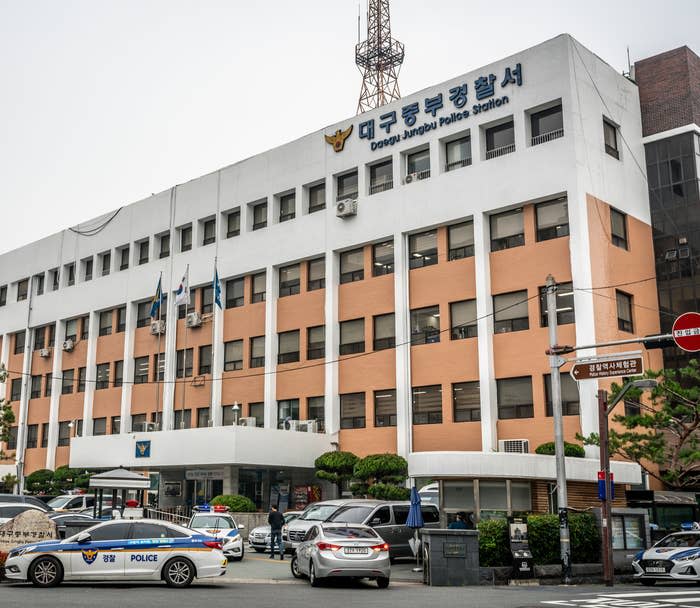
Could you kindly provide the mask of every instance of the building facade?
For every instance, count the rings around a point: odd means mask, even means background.
[[[590,344],[659,332],[650,211],[643,165],[642,128],[638,87],[568,36],[564,34],[533,48],[173,188],[0,257],[0,357],[11,374],[5,389],[19,420],[8,447],[24,472],[63,465],[96,468],[124,466],[160,474],[160,504],[193,501],[219,491],[245,493],[264,507],[273,491],[313,483],[313,459],[337,447],[361,455],[389,452],[406,456],[411,477],[443,479],[453,507],[484,514],[525,511],[545,504],[555,478],[554,458],[534,454],[535,447],[553,439],[543,288],[548,274],[558,283],[558,341],[562,344]],[[575,381],[562,373],[565,440],[597,430],[596,380]],[[567,459],[567,473],[583,505],[595,499],[596,459]],[[639,484],[641,471],[635,463],[615,462],[617,483]],[[168,297],[155,318],[150,317],[153,295],[160,278]],[[192,289],[191,307],[177,306],[174,293],[187,280]],[[220,310],[212,283],[215,264],[222,284]],[[647,367],[660,367],[659,355],[644,354]]]

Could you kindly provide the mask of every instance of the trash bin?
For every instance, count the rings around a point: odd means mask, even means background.
[[[424,562],[423,579],[424,584],[435,586],[463,586],[479,584],[479,562],[478,531],[474,530],[448,529],[433,529],[425,528],[421,530]]]

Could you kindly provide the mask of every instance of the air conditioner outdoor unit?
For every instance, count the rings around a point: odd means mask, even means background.
[[[256,427],[256,417],[242,417],[239,421],[239,425],[242,426],[252,427]]]
[[[142,422],[137,425],[139,428],[136,430],[143,432],[151,432],[159,430],[159,423],[155,422]]]
[[[336,216],[340,218],[344,218],[354,216],[357,214],[357,199],[344,199],[336,202]]]
[[[298,423],[298,430],[303,432],[316,433],[317,431],[317,420],[300,420]]]
[[[74,342],[72,339],[68,339],[63,342],[63,347],[62,345],[63,350],[69,352],[73,350],[74,346]]]
[[[507,453],[529,453],[529,441],[526,439],[507,439],[505,440],[499,440],[499,451]]]
[[[166,331],[166,326],[164,320],[158,320],[156,321],[152,321],[150,327],[150,331],[151,335],[164,335]]]
[[[185,323],[187,328],[193,328],[200,327],[202,323],[201,315],[197,312],[187,313]]]
[[[404,179],[404,184],[409,184],[415,181],[418,181],[419,177],[419,173],[410,173],[409,175],[408,173]]]
[[[48,358],[50,355],[50,349],[46,348],[43,348],[39,350],[40,357],[44,358]]]
[[[300,420],[287,419],[289,420],[284,420],[281,424],[281,428],[284,430],[296,431],[300,430]]]

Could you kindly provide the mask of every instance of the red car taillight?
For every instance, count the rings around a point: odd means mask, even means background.
[[[323,542],[320,542],[316,543],[317,548],[322,551],[326,550],[329,551],[337,551],[341,549],[341,547],[337,545],[332,544]]]
[[[377,552],[381,552],[384,551],[388,552],[389,550],[389,545],[386,543],[378,545],[376,545],[371,547],[371,549]]]
[[[218,549],[221,550],[222,548],[222,542],[217,540],[216,541],[212,540],[213,541],[205,541],[203,542],[204,546],[214,549]]]

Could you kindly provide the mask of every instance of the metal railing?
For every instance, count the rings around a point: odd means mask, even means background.
[[[486,151],[486,158],[487,160],[506,155],[515,151],[515,143],[511,143],[500,147],[491,149]]]
[[[563,127],[555,130],[532,137],[531,141],[531,145],[533,146],[548,142],[559,138],[563,137],[564,133]]]
[[[154,519],[182,525],[186,525],[191,517],[192,511],[190,507],[182,506],[158,509],[152,508],[148,508],[144,509],[144,516],[150,519]]]
[[[393,180],[389,180],[383,182],[370,185],[369,194],[373,194],[389,190],[393,188]]]
[[[471,165],[472,161],[471,157],[467,157],[469,158],[464,158],[456,161],[448,162],[445,167],[446,172],[459,168]]]

